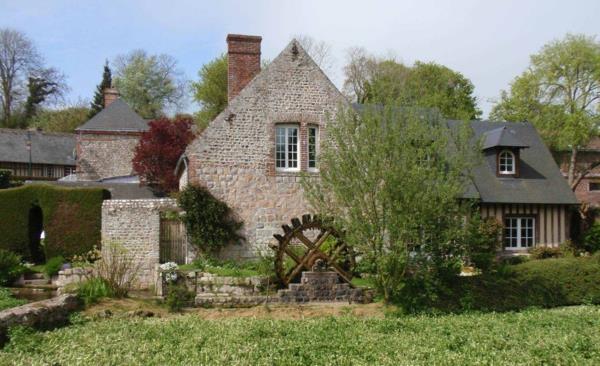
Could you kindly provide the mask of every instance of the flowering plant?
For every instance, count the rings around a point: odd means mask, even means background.
[[[160,270],[164,273],[164,277],[166,281],[172,283],[176,281],[177,279],[177,274],[176,270],[178,269],[178,265],[176,263],[172,262],[169,262],[162,264],[159,266]]]

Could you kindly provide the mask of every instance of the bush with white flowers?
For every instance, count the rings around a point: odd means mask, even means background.
[[[165,280],[170,283],[174,283],[177,279],[177,272],[178,266],[176,263],[172,262],[166,262],[168,263],[161,264],[159,267],[162,272],[163,272]]]

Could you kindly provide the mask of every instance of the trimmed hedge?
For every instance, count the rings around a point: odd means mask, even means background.
[[[50,258],[61,255],[68,258],[74,255],[80,255],[92,249],[95,245],[100,247],[101,223],[101,208],[103,200],[109,198],[108,191],[98,188],[66,188],[43,184],[30,184],[22,187],[0,190],[0,248],[15,252],[27,259],[31,257],[29,245],[29,215],[31,207],[38,206],[42,209],[45,237],[44,253],[46,258]]]
[[[546,308],[562,306],[586,304],[600,304],[600,255],[595,255],[591,257],[579,257],[532,260],[516,265],[507,265],[496,272],[477,276],[460,278],[452,292],[453,299],[442,299],[435,307],[441,310],[452,311],[474,310],[493,311],[506,311],[519,310],[531,307],[539,307]]]

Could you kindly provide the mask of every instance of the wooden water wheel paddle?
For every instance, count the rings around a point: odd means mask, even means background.
[[[302,220],[294,217],[291,221],[291,225],[282,225],[284,235],[274,234],[278,242],[270,247],[276,252],[275,261],[275,271],[282,285],[286,286],[304,270],[310,272],[318,259],[326,263],[326,266],[337,272],[344,281],[350,284],[352,279],[352,271],[355,266],[355,255],[351,247],[345,244],[341,235],[332,226],[325,223],[316,216],[307,214],[302,216]]]

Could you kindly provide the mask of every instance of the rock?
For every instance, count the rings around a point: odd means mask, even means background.
[[[64,294],[51,299],[30,303],[17,307],[4,310],[0,312],[0,329],[18,325],[22,325],[42,329],[47,329],[63,325],[68,323],[69,314],[82,308],[82,301],[74,294]]]

